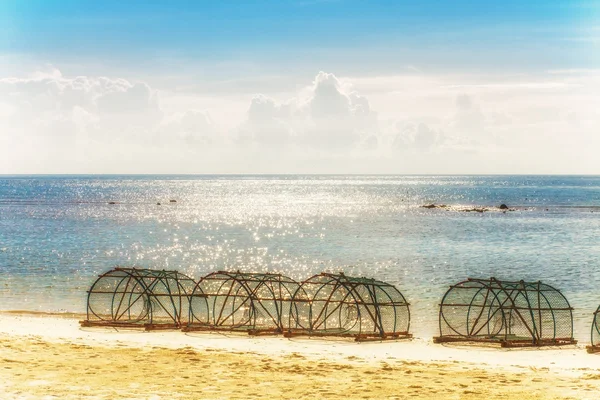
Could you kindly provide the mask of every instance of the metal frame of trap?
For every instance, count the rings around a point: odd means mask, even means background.
[[[146,330],[169,329],[179,329],[186,323],[184,319],[190,302],[189,298],[195,285],[195,281],[191,278],[176,271],[116,267],[100,275],[87,292],[87,319],[79,322],[82,327],[144,328]]]
[[[502,347],[554,346],[577,344],[573,337],[573,309],[564,295],[557,289],[541,282],[509,281],[501,281],[494,278],[486,279],[470,279],[451,286],[444,296],[440,305],[439,314],[440,336],[434,338],[434,343],[466,342],[500,343]],[[456,295],[461,301],[456,304],[447,300]],[[521,335],[516,332],[517,328],[526,333]],[[558,331],[565,332],[568,335],[557,335]],[[466,292],[464,299],[459,296]]]
[[[595,353],[600,352],[600,317],[599,319],[600,311],[600,305],[593,315],[594,315],[592,324],[591,329],[591,341],[589,346],[585,346],[588,353]]]
[[[291,306],[289,328],[283,335],[288,338],[301,335],[323,337],[352,337],[357,341],[404,339],[413,337],[409,332],[410,322],[409,304],[399,290],[393,285],[373,279],[350,277],[343,274],[322,273],[313,276],[302,282],[294,296]]]
[[[189,323],[181,329],[186,332],[199,331],[231,331],[246,332],[251,335],[279,334],[284,332],[286,317],[291,305],[293,295],[299,286],[298,282],[281,274],[269,273],[255,273],[216,271],[202,278],[196,285],[190,298],[189,317]]]

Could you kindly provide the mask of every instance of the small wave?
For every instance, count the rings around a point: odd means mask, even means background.
[[[63,311],[58,311],[54,312],[50,311],[42,311],[20,310],[0,310],[0,314],[5,315],[31,316],[44,317],[55,317],[69,319],[81,319],[87,316],[85,313],[79,313]]]

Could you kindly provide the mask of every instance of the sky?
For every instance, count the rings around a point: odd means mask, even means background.
[[[293,1],[69,1],[3,0],[0,9],[0,174],[70,174],[121,173],[207,174],[224,173],[425,174],[600,174],[600,1],[408,1],[297,0]]]

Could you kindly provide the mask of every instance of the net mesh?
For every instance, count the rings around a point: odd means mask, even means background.
[[[196,287],[192,296],[190,311],[190,322],[187,330],[200,329],[214,329],[237,330],[282,332],[287,326],[293,293],[297,291],[299,284],[295,281],[281,274],[232,272],[218,271],[203,277]]]
[[[408,336],[410,321],[409,305],[404,297],[393,285],[372,279],[348,277],[343,274],[333,274],[323,273],[314,276],[303,282],[294,296],[290,314],[290,331],[297,334],[343,336],[368,337]]]
[[[594,315],[591,332],[591,345],[595,347],[600,347],[600,305],[594,314]]]
[[[349,277],[342,274],[323,273],[312,277],[301,283],[280,274],[217,271],[205,276],[196,284],[192,279],[175,271],[160,271],[156,270],[118,267],[103,274],[95,281],[88,293],[87,309],[88,317],[81,325],[141,326],[151,329],[183,327],[184,331],[203,330],[241,330],[252,334],[273,333],[344,336],[353,336],[358,340],[409,337],[410,316],[409,305],[404,297],[393,285],[372,279]]]
[[[167,325],[179,327],[187,321],[190,296],[194,288],[194,280],[176,271],[155,270],[131,268],[116,268],[99,276],[92,286],[88,293],[87,306],[87,325],[129,325],[152,326]]]
[[[573,325],[572,308],[562,293],[556,289],[540,282],[516,282],[500,281],[493,278],[488,280],[478,279],[470,279],[452,286],[445,295],[440,306],[440,336],[437,341],[461,340],[478,341],[499,341],[504,344],[519,343],[536,345],[547,344],[565,344],[573,342]]]

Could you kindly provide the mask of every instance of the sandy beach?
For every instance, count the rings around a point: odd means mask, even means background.
[[[352,341],[299,338],[291,340],[279,337],[251,337],[239,334],[120,331],[109,329],[80,329],[76,315],[61,316],[2,313],[0,317],[0,391],[3,399],[181,399],[274,398],[453,399],[596,399],[600,390],[600,357],[586,353],[582,346],[554,349],[505,350],[500,348],[434,345],[428,338],[418,338],[408,341],[358,344]]]

